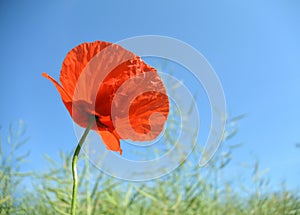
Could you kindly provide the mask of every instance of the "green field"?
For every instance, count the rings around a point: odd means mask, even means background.
[[[251,183],[245,183],[237,178],[232,177],[225,179],[223,174],[231,160],[232,152],[234,145],[217,154],[211,162],[203,169],[194,166],[192,162],[187,162],[169,175],[149,182],[129,182],[116,179],[102,173],[89,164],[88,159],[81,155],[79,162],[79,192],[77,200],[77,214],[110,214],[114,215],[151,214],[155,215],[170,214],[184,214],[188,215],[209,214],[229,214],[244,215],[253,214],[258,215],[262,214],[279,215],[287,214],[292,215],[300,214],[300,197],[296,190],[287,190],[284,185],[275,189],[270,186],[270,182],[267,176],[263,174],[259,167],[258,162],[254,162],[252,167],[247,170],[250,176]],[[1,137],[0,195],[0,214],[34,214],[38,215],[45,214],[70,214],[70,208],[72,185],[72,177],[70,167],[72,153],[60,152],[60,161],[54,161],[45,154],[44,158],[48,160],[49,164],[43,172],[21,172],[23,163],[30,160],[30,154],[22,153],[26,147],[26,132],[21,128],[16,131],[10,130],[8,137]],[[9,150],[2,150],[4,144],[7,144]]]

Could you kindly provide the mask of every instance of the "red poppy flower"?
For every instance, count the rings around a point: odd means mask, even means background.
[[[60,75],[60,79],[61,85],[46,73],[42,75],[47,78],[55,85],[61,96],[62,100],[74,121],[79,125],[87,128],[90,117],[94,117],[95,121],[92,127],[101,137],[108,149],[122,153],[120,146],[120,139],[130,139],[134,141],[147,141],[152,140],[158,136],[162,131],[169,112],[169,101],[162,81],[158,75],[156,69],[148,65],[139,57],[118,45],[106,42],[98,41],[90,43],[84,43],[71,50],[67,55],[63,63]]]

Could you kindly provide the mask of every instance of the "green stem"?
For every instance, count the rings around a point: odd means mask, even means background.
[[[76,202],[78,187],[78,183],[77,166],[77,162],[79,153],[84,142],[92,126],[93,122],[96,119],[93,117],[92,116],[89,120],[89,121],[88,125],[83,134],[77,146],[73,155],[72,162],[72,166],[73,184],[72,194],[71,211],[71,215],[75,215],[76,213]]]

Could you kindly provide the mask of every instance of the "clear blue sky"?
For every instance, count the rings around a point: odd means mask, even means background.
[[[300,149],[295,148],[295,142],[300,142],[300,2],[295,0],[285,1],[261,1],[257,0],[247,1],[230,0],[226,1],[81,1],[55,0],[51,1],[0,1],[0,96],[1,100],[0,113],[0,125],[5,129],[12,122],[23,119],[29,127],[28,134],[31,138],[27,145],[31,150],[31,162],[27,164],[27,169],[42,169],[45,164],[41,155],[45,153],[55,157],[58,150],[69,151],[74,148],[76,140],[71,119],[53,85],[40,75],[44,70],[58,80],[61,64],[67,52],[75,46],[86,41],[101,40],[115,42],[128,37],[149,34],[154,34],[174,37],[189,43],[203,54],[214,68],[224,87],[229,113],[233,115],[248,113],[247,117],[240,122],[240,130],[235,139],[237,143],[241,142],[245,145],[234,152],[234,162],[253,163],[251,153],[258,157],[263,168],[270,168],[270,177],[278,182],[285,178],[289,187],[299,187],[300,175]],[[5,130],[1,129],[1,136],[5,136]]]

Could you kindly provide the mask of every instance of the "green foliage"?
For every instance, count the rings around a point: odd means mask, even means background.
[[[252,171],[252,184],[237,183],[237,179],[232,178],[226,181],[222,176],[223,172],[231,161],[233,151],[239,144],[230,145],[229,142],[209,163],[204,169],[194,165],[192,161],[186,163],[170,174],[161,178],[145,183],[123,181],[108,176],[91,166],[86,157],[81,155],[79,161],[79,188],[77,210],[78,214],[96,215],[100,214],[115,215],[149,214],[154,215],[180,214],[190,215],[201,214],[205,215],[230,214],[242,215],[257,214],[283,215],[287,214],[292,215],[300,214],[300,198],[296,191],[289,191],[283,186],[275,192],[268,189],[269,182],[264,171],[260,170],[259,163],[255,161]],[[5,152],[0,146],[1,166],[0,177],[0,214],[30,214],[34,215],[49,214],[70,214],[70,208],[72,184],[71,165],[71,154],[60,152],[60,161],[52,160],[48,155],[43,156],[49,163],[49,167],[44,172],[26,173],[19,172],[21,165],[28,154],[18,154],[24,143],[24,127],[21,122],[16,132],[10,131],[7,142],[9,151]],[[224,141],[230,141],[237,131],[236,127],[230,127],[224,137]],[[22,182],[30,177],[32,186],[29,191],[20,190]],[[229,124],[236,126],[230,119]]]
[[[21,119],[15,129],[12,123],[9,127],[9,133],[5,142],[4,142],[1,137],[0,142],[0,198],[0,214],[15,214],[24,213],[24,210],[22,213],[22,203],[17,193],[19,190],[21,183],[23,179],[31,174],[31,173],[20,172],[21,164],[25,162],[30,153],[29,151],[25,152],[20,152],[25,143],[29,140],[25,136],[26,131],[26,127]],[[8,145],[8,151],[3,151],[3,143]]]

